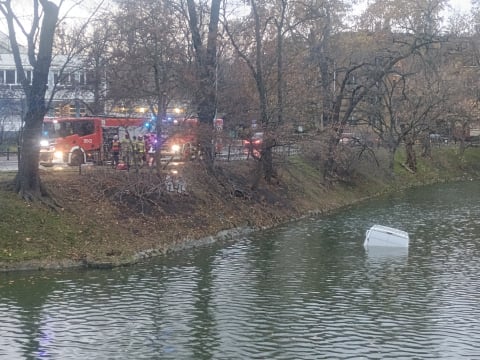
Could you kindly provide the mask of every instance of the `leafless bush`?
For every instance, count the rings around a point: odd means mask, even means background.
[[[124,206],[136,213],[148,215],[152,213],[155,209],[161,208],[161,203],[166,194],[165,183],[165,176],[159,175],[155,172],[149,171],[139,173],[123,171],[116,171],[112,169],[100,169],[86,175],[85,178],[90,184],[91,189],[97,193],[97,198],[107,198],[120,206]]]

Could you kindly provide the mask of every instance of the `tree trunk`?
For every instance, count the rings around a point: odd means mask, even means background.
[[[161,91],[161,84],[166,82],[160,80],[159,76],[159,72],[155,67],[155,85],[156,91],[158,95],[157,104],[157,111],[156,118],[157,116],[156,127],[156,135],[157,141],[155,155],[155,167],[158,173],[160,173],[162,169],[161,158],[162,160],[162,155],[161,151],[163,139],[163,119],[165,119],[167,114],[167,94],[162,92]]]
[[[264,52],[263,50],[262,33],[261,29],[262,27],[257,7],[257,3],[255,1],[251,1],[252,13],[254,18],[255,44],[255,67],[256,71],[253,73],[259,97],[260,115],[260,120],[264,133],[264,141],[262,145],[263,147],[261,153],[259,169],[263,172],[264,177],[269,180],[273,171],[273,159],[271,155],[271,147],[268,143],[274,139],[271,139],[271,126],[268,114],[268,105],[266,84],[264,76],[263,61]],[[264,171],[267,171],[271,174],[268,174]],[[254,185],[259,181],[255,181],[254,184]]]
[[[460,140],[459,149],[459,153],[462,157],[464,155],[466,148],[466,143],[464,138],[461,138]]]
[[[273,177],[275,177],[275,172],[273,164],[273,148],[276,143],[275,139],[268,137],[264,141],[264,150],[263,148],[261,159],[263,167],[264,176],[267,183],[270,183]]]
[[[324,163],[323,179],[328,182],[333,182],[335,173],[335,168],[336,162],[335,157],[338,145],[338,140],[335,132],[335,135],[330,136],[328,142],[328,150],[326,159]]]
[[[42,188],[39,173],[39,158],[40,142],[43,120],[47,110],[45,99],[48,81],[48,76],[52,58],[52,52],[54,36],[58,15],[58,7],[52,2],[45,0],[39,0],[43,8],[43,20],[41,24],[37,58],[33,59],[33,51],[31,47],[35,45],[36,33],[29,33],[29,45],[30,61],[33,67],[31,86],[26,79],[14,31],[9,25],[9,32],[17,70],[19,74],[27,100],[27,109],[24,121],[24,127],[22,136],[18,172],[15,179],[16,191],[24,199],[30,201],[38,200],[45,194]]]
[[[19,167],[16,179],[16,191],[24,200],[32,201],[39,198],[43,195],[41,187],[39,172],[39,146],[41,131],[41,127],[43,120],[43,113],[40,117],[34,113],[30,112],[26,114],[25,123],[22,135],[20,152]]]
[[[430,138],[428,134],[426,134],[426,135],[422,137],[422,152],[421,156],[431,158],[432,155]]]
[[[213,128],[211,124],[205,123],[200,123],[197,132],[197,140],[200,152],[202,155],[202,159],[208,172],[213,173],[214,167],[213,169],[214,161],[214,152],[212,140],[213,138]]]
[[[407,141],[406,144],[406,152],[407,156],[406,163],[407,167],[414,172],[418,171],[417,170],[417,166],[416,155],[414,148],[414,142],[412,141]]]
[[[388,166],[389,174],[393,177],[395,173],[394,170],[395,158],[396,148],[390,147],[388,149],[388,155],[389,159],[388,162]]]
[[[221,0],[211,0],[210,19],[206,47],[201,38],[195,1],[191,0],[187,0],[187,6],[189,17],[189,27],[191,31],[199,80],[199,86],[198,93],[201,97],[198,101],[198,115],[200,123],[203,125],[199,132],[200,134],[198,141],[203,158],[209,168],[213,168],[213,163],[212,138],[205,138],[208,134],[212,135],[212,131],[206,131],[208,126],[213,127],[213,123],[216,113],[216,77],[217,55],[217,46],[218,28]]]

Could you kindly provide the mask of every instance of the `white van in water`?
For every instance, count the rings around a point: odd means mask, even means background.
[[[382,247],[400,247],[404,248],[409,246],[409,234],[404,231],[389,227],[380,225],[373,225],[368,231],[367,229],[364,245],[365,248],[373,246]]]

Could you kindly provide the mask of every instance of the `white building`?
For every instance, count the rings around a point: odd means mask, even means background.
[[[76,116],[86,114],[85,104],[92,102],[93,98],[93,94],[87,83],[85,71],[81,61],[78,59],[70,60],[66,66],[67,56],[55,56],[52,60],[49,77],[46,98],[47,102],[52,96],[52,91],[55,90],[49,109],[49,115]],[[22,87],[18,80],[18,76],[8,37],[5,33],[0,32],[0,132],[16,131],[20,130],[22,115],[25,109],[24,101],[25,97]],[[25,48],[21,46],[22,60],[26,73],[27,79],[31,79],[32,73],[32,68],[29,64]]]

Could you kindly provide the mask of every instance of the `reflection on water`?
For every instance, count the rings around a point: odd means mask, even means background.
[[[369,266],[374,266],[375,264],[390,263],[400,263],[407,264],[408,252],[408,247],[400,247],[396,248],[388,247],[369,247],[366,251],[367,259],[371,265]]]
[[[394,359],[480,359],[480,261],[480,182],[469,182],[450,185],[436,185],[370,201],[320,219],[311,219],[250,236],[232,244],[220,244],[202,249],[196,249],[139,265],[111,270],[0,274],[0,358],[11,359]],[[404,229],[410,233],[410,248],[387,252],[363,248],[365,231],[375,223]]]

